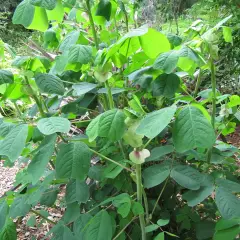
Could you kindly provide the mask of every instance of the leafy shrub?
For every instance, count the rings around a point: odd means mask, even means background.
[[[183,239],[234,239],[239,233],[240,201],[237,195],[240,191],[240,186],[237,173],[238,166],[236,160],[238,148],[218,140],[218,134],[228,135],[233,132],[240,120],[239,113],[240,98],[236,95],[221,95],[216,89],[216,68],[214,62],[217,56],[218,36],[222,35],[223,27],[230,17],[225,18],[213,28],[203,27],[201,22],[195,22],[188,30],[189,37],[184,41],[173,34],[167,35],[145,26],[134,28],[138,23],[133,17],[135,13],[135,6],[130,3],[101,0],[96,3],[87,0],[80,3],[73,0],[63,1],[34,1],[24,0],[17,8],[13,17],[13,23],[44,32],[44,48],[38,46],[39,54],[35,56],[18,56],[12,60],[12,65],[17,71],[13,73],[6,69],[0,70],[2,117],[0,123],[0,153],[5,161],[5,166],[11,166],[17,160],[24,158],[30,163],[16,175],[16,191],[9,191],[0,200],[0,239],[16,239],[16,225],[12,220],[23,217],[30,212],[39,216],[54,225],[47,235],[54,239],[86,239],[90,240],[131,239],[172,239],[176,237]],[[59,222],[52,221],[33,208],[37,205],[53,206],[57,200],[67,209]],[[210,69],[212,85],[210,89],[199,92],[201,72]],[[194,72],[200,71],[194,92],[189,92],[185,83],[185,76],[194,80]],[[4,110],[9,102],[15,111],[12,116]],[[65,197],[61,200],[57,194],[66,185]]]

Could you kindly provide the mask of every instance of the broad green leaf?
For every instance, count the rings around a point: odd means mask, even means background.
[[[164,240],[165,239],[164,234],[164,232],[162,232],[158,234],[154,239],[155,240]]]
[[[5,224],[8,214],[8,210],[9,208],[7,202],[4,200],[0,202],[0,233]]]
[[[74,89],[74,95],[76,96],[80,96],[96,88],[97,86],[97,84],[90,83],[86,82],[80,82],[82,83],[75,84],[71,87]]]
[[[232,95],[230,98],[230,100],[228,104],[226,105],[230,108],[240,105],[240,96],[236,95]]]
[[[38,30],[42,32],[45,32],[48,28],[49,24],[48,23],[48,18],[45,9],[44,9],[40,7],[35,7],[34,16],[34,17],[31,23],[27,28],[30,29]]]
[[[87,182],[83,181],[76,180],[68,183],[66,190],[66,194],[65,196],[67,204],[70,204],[75,202],[82,203],[86,203],[89,199],[90,195],[89,190],[89,186],[85,183]]]
[[[25,197],[19,196],[20,197],[16,197],[10,207],[9,214],[10,217],[15,218],[22,216],[25,216],[29,211],[31,207],[31,205],[27,203],[26,204],[26,199]]]
[[[189,191],[183,194],[183,199],[187,201],[188,202],[188,206],[193,207],[200,203],[209,196],[211,195],[214,190],[214,188],[213,181],[210,176],[207,175],[206,174],[205,179],[202,183],[199,189],[195,191]]]
[[[202,174],[195,169],[189,166],[185,165],[178,165],[174,167],[171,172],[171,177],[180,185],[188,189],[194,190],[198,190],[200,187],[204,179]]]
[[[133,202],[132,205],[132,211],[135,216],[141,215],[144,214],[144,209],[142,205],[143,204],[141,204],[138,202]]]
[[[67,51],[68,50],[74,45],[75,45],[78,40],[79,36],[80,36],[80,32],[78,31],[73,31],[69,33],[68,33],[64,39],[63,40],[59,48],[60,51],[63,52]]]
[[[58,77],[51,74],[38,74],[35,79],[37,85],[42,92],[52,94],[64,95],[65,90],[64,87],[63,83],[61,81]]]
[[[92,47],[90,46],[82,45],[78,44],[73,46],[69,49],[68,59],[69,63],[75,63],[86,64],[90,62],[92,58]]]
[[[234,226],[234,227],[227,229],[219,231],[217,231],[214,235],[213,240],[235,240],[237,236],[240,232],[240,226]]]
[[[70,130],[71,123],[70,122],[68,119],[60,117],[51,117],[49,118],[43,118],[38,121],[37,126],[41,133],[45,134],[46,135],[50,135],[54,133],[68,133]]]
[[[79,212],[80,207],[78,203],[77,202],[73,202],[75,203],[69,204],[68,203],[67,208],[63,216],[63,219],[66,224],[72,223],[73,222],[78,219],[78,218],[80,215],[80,210]]]
[[[229,43],[233,43],[232,31],[233,30],[229,27],[224,26],[222,27],[223,31],[224,40]]]
[[[186,106],[181,110],[176,119],[173,132],[173,139],[176,150],[181,153],[198,147],[201,148],[210,148],[214,144],[216,139],[215,134],[210,122],[206,119],[202,112],[197,108],[193,106]]]
[[[52,135],[46,136],[44,140],[42,142],[37,153],[33,158],[28,167],[28,171],[32,176],[32,180],[33,184],[36,184],[39,180],[41,176],[42,176],[47,165],[52,156],[53,152],[54,152],[55,144],[57,136],[58,135],[54,134]]]
[[[88,213],[84,214],[81,214],[79,218],[74,222],[73,227],[73,232],[74,232],[77,237],[78,235],[79,240],[83,240],[86,239],[86,234],[87,230],[90,225],[88,224],[91,222],[92,216]]]
[[[0,70],[0,85],[3,84],[8,83],[10,84],[14,82],[14,77],[12,73],[13,72],[11,72],[7,70]]]
[[[240,207],[239,209],[240,203],[240,199],[234,195],[229,191],[221,187],[218,187],[216,191],[216,196],[215,201],[217,206],[219,210],[221,215],[226,219],[240,218]]]
[[[96,16],[102,16],[108,21],[110,20],[112,8],[112,4],[110,0],[100,0],[100,2],[98,4],[96,12]]]
[[[149,188],[155,187],[156,186],[162,183],[170,174],[171,168],[170,164],[166,162],[163,163],[151,166],[143,170],[144,187]]]
[[[157,147],[151,150],[151,154],[150,157],[147,158],[145,162],[153,161],[157,161],[161,160],[162,157],[168,154],[173,152],[174,151],[174,147],[171,145],[167,145],[165,146]]]
[[[7,219],[7,220],[6,224],[2,230],[1,232],[0,230],[0,240],[17,240],[17,236],[16,225],[12,220],[13,219]]]
[[[6,121],[4,121],[4,118],[0,118],[0,137],[3,138],[16,126],[14,124]]]
[[[206,220],[201,220],[201,221],[196,223],[196,236],[198,240],[202,240],[213,239],[213,237],[215,230],[215,222]]]
[[[146,233],[152,232],[160,228],[159,227],[157,224],[151,224],[153,225],[146,226],[145,229]]]
[[[86,177],[88,173],[90,165],[90,162],[92,154],[87,146],[87,145],[82,142],[75,142],[73,143],[63,144],[60,146],[60,150],[57,156],[56,163],[56,172],[58,177],[61,178],[70,178],[77,179],[81,181],[83,181]]]
[[[162,74],[153,81],[152,86],[153,92],[153,96],[163,96],[169,98],[175,97],[174,96],[175,92],[178,90],[180,83],[180,79],[176,74],[170,73],[172,74]]]
[[[117,165],[113,163],[109,163],[111,164],[108,164],[106,168],[104,169],[103,173],[103,177],[106,178],[114,179],[121,173],[123,169],[122,167]],[[123,162],[121,164],[124,166],[127,164]]]
[[[228,219],[230,220],[224,219],[223,218],[221,219],[216,223],[216,227],[214,228],[218,231],[223,230],[230,228],[231,228],[240,224],[240,220],[239,218],[237,219]]]
[[[121,194],[115,197],[113,197],[112,201],[113,207],[114,205],[117,209],[117,212],[124,218],[126,218],[130,212],[131,208],[131,199],[129,195],[130,194],[124,193]],[[105,200],[107,201],[110,199]]]
[[[30,0],[24,0],[18,5],[14,13],[12,21],[13,21],[13,24],[20,24],[27,28],[32,22],[34,15],[35,10],[34,6],[30,3]]]
[[[56,7],[52,10],[46,10],[49,22],[50,21],[58,21],[56,22],[61,23],[63,21],[64,15],[65,13],[64,8],[62,4],[62,1],[61,0],[57,0],[57,2]]]
[[[168,219],[159,219],[157,222],[158,225],[160,226],[164,226],[168,224],[170,220]]]
[[[173,50],[168,52],[160,54],[160,55],[155,61],[153,65],[153,68],[158,70],[162,70],[167,74],[171,74],[176,67],[178,62],[179,57],[179,53],[177,51]]]
[[[86,231],[86,239],[89,240],[111,240],[112,238],[113,233],[112,232],[112,223],[110,215],[105,210],[101,210],[91,221]]]
[[[115,141],[120,140],[124,133],[125,127],[124,121],[125,117],[124,113],[120,110],[118,109],[114,109],[112,110],[106,111],[106,112],[100,115],[91,121],[86,130],[86,134],[88,135],[89,139],[90,142],[96,139],[97,136],[101,137],[105,137],[109,139],[110,140]]]
[[[216,185],[229,191],[235,193],[240,193],[240,184],[236,182],[231,181],[226,179],[225,179],[220,178],[216,179]]]
[[[133,99],[128,102],[129,106],[135,111],[140,114],[145,114],[145,112],[138,97],[135,95],[133,95]]]
[[[154,29],[150,28],[149,28],[147,33],[142,36],[139,37],[140,42],[143,50],[148,57],[154,59],[161,53],[169,51],[171,48],[170,44],[166,36],[162,33],[161,33]]]
[[[32,5],[38,6],[44,8],[48,10],[53,10],[56,6],[57,0],[31,0],[31,4],[34,4]]]
[[[43,193],[40,199],[40,204],[43,205],[50,207],[52,207],[55,202],[57,198],[58,193],[58,189],[48,188],[50,189],[48,189],[44,192]]]
[[[173,106],[164,108],[150,113],[146,115],[146,117],[142,120],[141,121],[139,126],[136,131],[137,134],[144,135],[149,138],[153,138],[157,136],[162,130],[164,130],[170,122],[174,115],[177,109],[177,108],[174,104]]]
[[[22,152],[24,148],[28,133],[28,125],[24,124],[20,124],[20,125],[15,126],[7,135],[4,139],[0,141],[0,155],[4,155],[8,157],[11,162],[13,162],[19,157]]]

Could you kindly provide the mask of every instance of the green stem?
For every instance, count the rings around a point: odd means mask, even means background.
[[[127,157],[125,153],[123,145],[121,140],[118,141],[119,145],[119,148],[120,146],[121,152],[122,154],[124,159],[127,159]]]
[[[112,109],[115,107],[114,104],[113,98],[110,86],[109,87],[109,83],[107,80],[105,83],[106,90],[107,88],[108,96],[109,108]]]
[[[164,191],[164,189],[165,189],[169,179],[169,175],[167,179],[168,180],[166,180],[164,185],[157,199],[151,214],[150,217],[151,219],[153,215],[159,201]]]
[[[202,76],[202,71],[200,68],[199,73],[197,79],[197,80],[194,93],[194,97],[196,98],[198,93],[199,87],[200,89],[201,82],[202,78],[201,80]]]
[[[127,225],[125,225],[125,227],[121,229],[121,231],[112,239],[114,240],[118,239],[118,238],[124,231],[136,218],[133,218],[130,222],[129,221]]]
[[[142,187],[143,197],[145,210],[146,218],[145,216],[146,220],[146,224],[147,226],[150,220],[149,217],[149,210],[147,197],[146,193],[144,189],[144,187]]]
[[[37,211],[33,210],[31,210],[29,211],[39,216],[43,219],[47,221],[52,224],[56,225],[57,223],[49,219]]]
[[[32,88],[29,82],[27,77],[25,77],[25,80],[28,87],[31,93],[32,98],[33,98],[36,103],[40,113],[42,117],[45,117],[45,114],[41,103],[40,100],[39,100],[37,95]]]
[[[216,81],[215,68],[214,61],[211,57],[210,59],[211,69],[211,77],[212,93],[212,110],[211,121],[213,129],[215,130],[215,124],[216,108]],[[212,148],[208,150],[207,155],[207,160],[208,164],[210,164],[212,156]]]
[[[27,121],[25,120],[23,115],[21,111],[15,101],[13,103],[16,110],[18,114],[19,118],[25,122]]]
[[[93,35],[96,48],[98,49],[99,47],[97,35],[94,22],[91,11],[90,2],[90,0],[86,0],[87,9],[88,11],[89,19]]]
[[[142,199],[143,195],[142,190],[142,185],[141,168],[141,164],[136,164],[136,174],[137,190],[137,199],[140,204],[142,204]],[[141,231],[142,236],[142,240],[146,240],[145,223],[144,214],[140,214],[139,216]]]
[[[107,157],[96,151],[94,151],[94,150],[89,148],[90,151],[106,160],[107,160],[121,167],[130,172],[134,172],[129,168],[128,168],[121,164]]]

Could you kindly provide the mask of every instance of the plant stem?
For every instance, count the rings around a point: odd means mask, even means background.
[[[136,218],[137,217],[133,218],[130,222],[128,222],[127,226],[126,224],[122,230],[121,228],[121,231],[112,239],[114,240],[118,239],[118,238],[124,231]]]
[[[142,186],[141,169],[141,164],[136,164],[136,174],[137,190],[137,199],[140,204],[142,204],[142,196],[143,198],[142,190]],[[140,214],[142,215],[139,215],[140,224],[142,236],[142,240],[146,240],[145,223],[144,214]]]
[[[114,104],[113,98],[112,95],[111,89],[109,85],[109,83],[107,80],[105,83],[106,90],[107,88],[108,96],[109,108],[112,109],[115,107]]]
[[[215,130],[215,124],[216,108],[216,81],[215,68],[214,61],[211,57],[210,59],[211,69],[211,77],[212,93],[212,110],[211,121],[213,129]],[[207,156],[207,160],[208,164],[210,164],[212,156],[212,148],[208,150]]]
[[[150,139],[145,143],[147,144],[144,144],[143,149],[145,149],[150,143],[153,139],[152,138]]]
[[[149,210],[147,197],[146,193],[144,189],[144,187],[142,187],[143,198],[144,202],[145,211],[146,217],[145,216],[146,220],[146,224],[147,226],[150,220],[149,217]]]
[[[27,77],[25,77],[25,80],[28,87],[31,93],[32,98],[33,98],[36,103],[40,113],[42,117],[45,117],[45,115],[41,102],[39,100],[37,95],[32,88],[29,82]]]
[[[100,153],[99,154],[96,150],[95,152],[94,150],[89,148],[90,151],[106,160],[107,160],[121,167],[130,172],[134,172],[129,168],[128,168],[121,164],[105,156]]]
[[[167,178],[163,187],[157,199],[151,214],[150,218],[153,216],[154,212],[161,197],[163,193],[165,188],[166,188],[167,183],[169,179],[169,175],[168,178]]]
[[[125,153],[123,145],[121,140],[118,141],[119,145],[119,148],[120,146],[121,152],[122,154],[124,159],[127,159],[127,157]]]
[[[86,0],[87,9],[88,11],[89,19],[92,30],[93,35],[96,48],[98,49],[99,47],[98,40],[95,27],[94,21],[92,16],[90,4],[90,0]]]
[[[29,211],[39,216],[50,223],[56,225],[57,223],[49,219],[37,211],[33,210],[31,210]]]
[[[21,111],[15,101],[13,101],[14,106],[18,114],[19,118],[23,120],[25,122],[27,121],[25,120],[23,115]]]
[[[200,68],[199,73],[197,79],[197,80],[194,93],[194,98],[196,98],[198,93],[199,88],[201,84],[201,79],[202,81],[201,77],[202,79],[202,71]]]

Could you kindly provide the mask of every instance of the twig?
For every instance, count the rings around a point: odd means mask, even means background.
[[[99,154],[96,150],[95,152],[94,150],[89,148],[90,151],[103,158],[106,160],[107,160],[121,167],[130,172],[133,172],[133,170],[132,170],[129,168],[128,168],[121,164],[105,156],[100,153]]]
[[[49,219],[37,211],[31,209],[30,212],[31,212],[39,216],[43,219],[52,224],[56,225],[57,223]]]

